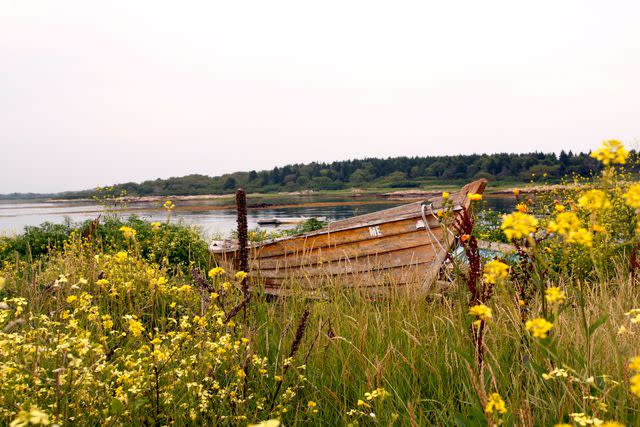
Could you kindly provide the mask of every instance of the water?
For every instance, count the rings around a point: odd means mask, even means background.
[[[331,197],[314,195],[263,199],[256,198],[248,200],[248,204],[265,203],[287,206],[248,210],[248,224],[250,229],[258,226],[257,220],[273,218],[284,219],[318,217],[325,217],[329,220],[337,220],[377,211],[406,203],[408,201],[389,201],[368,197],[355,198],[346,196],[335,196]],[[95,218],[105,211],[105,207],[94,203],[80,202],[46,202],[0,202],[0,234],[20,234],[25,226],[34,226],[45,222],[62,223],[66,220],[77,222]],[[199,226],[207,237],[227,237],[236,226],[236,216],[235,209],[229,205],[233,200],[227,199],[175,201],[177,207],[172,213],[172,220]],[[118,212],[120,216],[125,217],[134,214],[148,221],[166,221],[166,212],[158,201],[154,203],[135,203]],[[513,198],[495,198],[487,197],[485,205],[500,212],[512,211],[514,205]],[[274,229],[273,225],[260,228]],[[292,225],[282,225],[286,228]]]

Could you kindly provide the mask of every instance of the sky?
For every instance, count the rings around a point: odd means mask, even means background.
[[[0,0],[0,192],[54,192],[197,173],[215,175],[241,170],[259,170],[287,164],[369,157],[570,150],[589,151],[606,139],[620,139],[631,147],[640,146],[640,1],[538,0],[534,2],[504,1],[290,1],[194,1]]]

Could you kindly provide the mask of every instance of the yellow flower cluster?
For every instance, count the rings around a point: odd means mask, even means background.
[[[136,230],[130,227],[126,226],[122,226],[121,225],[120,230],[125,238],[126,239],[130,239],[136,236],[137,232]]]
[[[628,368],[636,373],[630,378],[630,391],[637,396],[640,397],[640,356],[632,359],[629,364]]]
[[[485,282],[489,284],[495,284],[506,278],[509,269],[508,265],[500,261],[496,260],[492,260],[487,263],[484,268],[484,273],[483,277]]]
[[[625,164],[629,154],[620,141],[616,140],[608,140],[603,142],[600,148],[591,153],[591,157],[595,158],[607,166],[614,164]]]
[[[593,189],[586,192],[578,199],[578,206],[586,209],[593,212],[596,211],[609,208],[611,204],[605,192],[597,189]]]
[[[640,309],[636,308],[635,308],[628,311],[630,312],[625,313],[630,319],[631,323],[636,324],[640,323]]]
[[[556,216],[555,220],[550,221],[547,227],[547,231],[551,233],[554,232],[564,237],[568,243],[574,243],[589,247],[592,246],[593,235],[587,228],[580,227],[581,222],[577,215],[573,212],[561,212]]]
[[[566,370],[561,368],[554,368],[551,372],[542,374],[543,379],[548,380],[555,378],[567,378],[568,374]]]
[[[222,268],[220,267],[216,267],[208,271],[208,277],[213,278],[223,275],[225,272],[226,271]]]
[[[507,411],[506,405],[504,401],[501,397],[499,393],[492,393],[489,397],[489,399],[485,407],[485,413],[490,414],[496,412],[504,415]]]
[[[630,186],[624,196],[626,203],[631,207],[635,209],[640,209],[640,183],[635,183]]]
[[[169,200],[168,200],[164,203],[163,207],[168,210],[172,210],[175,206],[173,202]]]
[[[547,232],[555,232],[559,234],[564,236],[568,235],[572,231],[578,229],[581,224],[581,222],[577,215],[573,212],[561,212],[556,216],[555,220],[550,221],[547,228]]]
[[[482,194],[472,193],[468,193],[467,196],[468,197],[470,201],[478,201],[482,200],[483,197]]]
[[[41,410],[36,406],[31,406],[28,411],[24,410],[20,411],[17,415],[15,419],[10,423],[10,427],[22,427],[32,425],[50,425],[49,417],[46,413]]]
[[[501,228],[508,239],[510,240],[523,238],[536,231],[539,222],[536,218],[528,214],[520,212],[514,212],[503,217]]]
[[[565,292],[558,287],[550,287],[545,290],[545,298],[549,303],[553,305],[557,305],[561,304],[566,300],[566,296]]]
[[[480,305],[475,305],[469,308],[469,312],[468,312],[470,315],[475,316],[479,318],[479,320],[486,321],[487,321],[492,318],[492,309],[483,304],[478,304]]]
[[[525,324],[526,329],[535,337],[543,339],[547,338],[549,332],[553,327],[552,323],[543,318],[534,318],[536,319],[528,320]]]

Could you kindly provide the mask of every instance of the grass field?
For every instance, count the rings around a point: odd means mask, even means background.
[[[638,271],[640,184],[631,184],[620,165],[626,160],[624,148],[611,142],[593,154],[607,166],[602,176],[580,188],[563,188],[530,199],[519,195],[517,211],[500,219],[502,236],[518,248],[515,255],[498,254],[490,260],[479,256],[473,204],[464,221],[446,209],[440,220],[460,238],[468,262],[456,265],[453,282],[427,295],[409,290],[391,292],[389,297],[376,299],[343,281],[327,282],[327,298],[311,300],[302,290],[287,298],[269,299],[255,286],[248,299],[242,292],[243,272],[223,271],[208,255],[205,244],[194,231],[174,224],[111,219],[99,224],[86,223],[75,230],[45,229],[26,236],[0,239],[0,424],[23,425],[414,425],[634,426],[640,424],[640,297]]]

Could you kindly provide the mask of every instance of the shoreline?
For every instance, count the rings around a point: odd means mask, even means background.
[[[362,188],[334,191],[316,191],[310,190],[290,192],[266,193],[247,193],[247,199],[254,199],[256,203],[250,203],[249,209],[260,209],[317,206],[325,206],[355,204],[373,204],[378,203],[409,202],[437,196],[444,191],[453,191],[458,187],[451,185],[442,185],[437,188],[420,190],[414,189],[385,192],[380,189],[370,189]],[[109,200],[110,204],[115,205],[119,204],[130,205],[123,208],[116,208],[115,211],[160,210],[164,209],[160,204],[169,199],[174,202],[210,201],[233,201],[235,194],[207,194],[203,195],[153,196],[130,196]],[[506,198],[513,197],[515,188],[519,190],[521,194],[531,194],[580,186],[576,184],[551,184],[547,185],[530,185],[489,188],[485,193],[486,197],[493,198]],[[69,199],[52,198],[37,200],[0,200],[0,212],[4,207],[19,204],[34,204],[49,203],[54,204],[58,207],[74,207],[84,204],[100,205],[95,199]],[[180,210],[220,210],[233,209],[235,205],[232,202],[212,205],[177,205],[175,209]],[[316,197],[332,197],[350,199],[341,201],[301,201],[297,204],[295,198]],[[269,199],[288,198],[292,201],[270,203]],[[358,201],[357,198],[370,198],[375,200]],[[156,203],[160,205],[156,206],[148,206]],[[30,209],[26,205],[23,209]],[[147,206],[138,206],[143,204]]]

